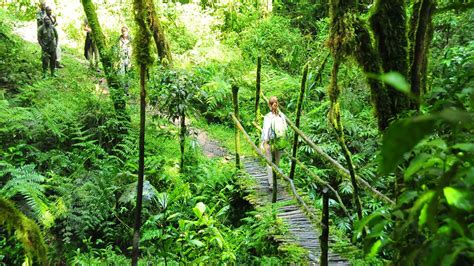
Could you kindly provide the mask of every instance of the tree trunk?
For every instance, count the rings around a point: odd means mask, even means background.
[[[110,91],[116,113],[121,118],[128,121],[130,120],[129,116],[126,112],[126,103],[125,92],[120,84],[120,80],[116,72],[113,67],[113,59],[111,55],[107,50],[107,46],[104,35],[101,28],[95,9],[95,7],[91,0],[81,0],[83,7],[85,13],[88,21],[88,23],[92,30],[92,36],[100,55],[100,60],[102,64]]]
[[[295,126],[299,128],[300,124],[300,119],[301,115],[304,96],[306,86],[306,82],[308,70],[308,65],[305,65],[303,72],[303,75],[301,83],[300,92],[297,104],[296,118],[295,122]],[[292,156],[296,158],[296,156],[298,145],[298,134],[295,132],[294,134],[292,152]],[[293,179],[296,166],[296,161],[292,161],[289,176],[290,179]]]
[[[180,169],[181,173],[183,171],[184,163],[185,147],[185,143],[186,129],[185,116],[184,111],[180,116],[180,131],[179,135],[180,143],[180,150],[181,154],[180,163]]]
[[[139,145],[139,165],[138,172],[137,191],[136,208],[133,241],[132,261],[132,265],[137,265],[138,261],[139,253],[139,241],[140,237],[141,217],[142,201],[143,193],[144,171],[144,156],[145,134],[145,129],[146,91],[146,65],[141,63],[140,68],[140,122]]]
[[[406,6],[404,0],[376,0],[374,11],[370,18],[371,28],[373,29],[376,42],[376,47],[380,56],[383,70],[384,73],[395,71],[407,78],[408,72],[408,57],[407,48],[408,44],[406,24]],[[390,112],[395,116],[401,112],[410,108],[410,101],[409,97],[391,86],[386,85],[388,97],[390,105]]]
[[[172,66],[172,58],[171,53],[168,42],[165,37],[164,32],[158,17],[156,13],[155,5],[153,0],[147,0],[148,23],[152,31],[154,40],[157,50],[160,61],[163,66]]]
[[[141,215],[143,191],[144,172],[145,134],[146,88],[147,65],[151,63],[152,61],[150,53],[149,45],[151,37],[146,25],[145,6],[145,0],[134,0],[133,6],[135,17],[135,21],[138,26],[138,33],[134,41],[134,47],[135,51],[140,51],[135,53],[137,61],[140,66],[140,122],[139,145],[139,162],[137,186],[137,193],[135,218],[133,240],[132,261],[132,265],[137,265],[139,256],[140,229],[141,225]]]
[[[426,90],[427,67],[429,44],[430,46],[432,35],[430,33],[432,18],[435,8],[434,0],[417,0],[413,7],[413,14],[410,23],[410,29],[409,33],[410,41],[410,57],[411,61],[410,68],[410,81],[413,94],[415,94],[417,98],[416,106],[418,109],[420,102],[420,98],[423,92]]]

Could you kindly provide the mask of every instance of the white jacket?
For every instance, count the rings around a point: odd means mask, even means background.
[[[267,142],[272,139],[275,138],[276,135],[281,136],[285,134],[287,129],[286,117],[285,116],[280,110],[277,115],[271,112],[270,112],[264,116],[264,120],[263,125],[261,137],[261,142]]]

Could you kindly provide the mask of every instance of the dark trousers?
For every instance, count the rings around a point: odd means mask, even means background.
[[[42,64],[43,72],[46,72],[48,68],[48,64],[51,71],[51,73],[53,73],[55,69],[56,57],[56,52],[55,50],[51,51],[47,51],[43,50],[42,53]]]

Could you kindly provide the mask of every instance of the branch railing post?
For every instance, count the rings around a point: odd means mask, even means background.
[[[322,179],[313,172],[307,167],[299,160],[295,157],[292,156],[292,155],[285,151],[283,151],[283,154],[287,155],[291,160],[292,162],[296,162],[303,171],[304,171],[317,183],[327,187],[334,195],[340,206],[343,210],[345,214],[352,223],[352,218],[349,213],[338,192],[327,182]],[[253,124],[258,131],[262,131],[262,128],[254,122],[253,123]]]
[[[260,118],[261,114],[259,105],[261,92],[261,57],[259,56],[257,60],[257,67],[256,84],[256,88],[255,107],[255,123],[260,124]]]
[[[323,151],[321,147],[317,145],[306,136],[300,129],[295,126],[291,120],[287,117],[285,117],[287,123],[302,139],[307,144],[318,154],[327,162],[331,165],[333,169],[337,171],[337,173],[346,178],[350,178],[350,172],[336,160],[331,157]],[[361,176],[356,175],[356,181],[372,193],[377,197],[390,204],[395,206],[395,201],[389,198],[376,189],[371,186],[367,181],[360,177]],[[262,94],[262,98],[268,103],[268,99]]]
[[[272,178],[273,182],[272,193],[272,203],[276,203],[277,199],[277,175],[275,170],[273,168],[272,170]],[[276,151],[271,151],[272,157],[272,163],[276,165]]]
[[[291,190],[296,199],[301,205],[308,214],[313,221],[316,221],[315,213],[310,209],[302,198],[298,194],[294,185],[294,182],[281,172],[277,165],[275,164],[263,154],[261,150],[257,147],[243,127],[240,122],[233,113],[230,113],[231,117],[235,124],[242,133],[244,138],[253,149],[259,157],[265,161],[279,177],[289,182]]]
[[[235,126],[235,143],[236,155],[235,153],[236,161],[236,168],[240,170],[240,132],[236,124]],[[239,120],[240,120],[239,112],[238,97],[238,91],[239,89],[237,85],[233,84],[232,87],[232,94],[234,109],[234,114],[238,121]]]
[[[303,71],[303,76],[302,78],[300,92],[297,104],[297,107],[295,123],[296,127],[299,127],[302,108],[303,103],[307,77],[308,69],[308,64],[306,64]],[[295,132],[294,134],[292,152],[292,156],[296,158],[297,151],[298,147],[298,134]],[[296,161],[292,161],[289,176],[290,179],[293,179],[296,166]]]
[[[328,253],[329,231],[329,199],[328,190],[330,190],[326,187],[323,187],[322,191],[323,201],[323,208],[322,219],[321,224],[323,225],[322,228],[322,232],[320,238],[321,246],[321,250],[320,265],[323,266],[327,266],[328,264]]]

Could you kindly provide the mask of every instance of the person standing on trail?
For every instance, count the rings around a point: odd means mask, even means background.
[[[131,38],[129,34],[129,29],[125,26],[123,26],[121,30],[121,35],[119,39],[119,54],[120,66],[119,73],[124,80],[123,79],[124,88],[127,95],[128,93],[129,83],[129,79],[128,74],[130,71],[132,65],[132,61],[131,59],[132,53]]]
[[[89,60],[90,64],[90,68],[94,68],[98,71],[98,51],[95,43],[92,36],[92,30],[89,25],[87,18],[84,19],[83,29],[86,33],[86,36],[84,48],[84,55],[87,60]]]
[[[268,159],[273,162],[278,166],[280,161],[281,156],[281,152],[284,147],[279,145],[280,138],[284,138],[287,129],[286,118],[284,114],[278,109],[278,101],[277,97],[273,96],[269,98],[269,104],[270,112],[264,116],[264,120],[262,129],[261,140],[261,146],[265,150],[265,154]],[[272,190],[273,188],[273,174],[271,166],[267,166],[269,189]]]
[[[50,18],[46,16],[44,19],[43,25],[38,29],[38,41],[42,49],[42,56],[43,78],[46,77],[48,65],[49,65],[51,72],[51,76],[56,77],[55,71],[56,53],[58,35],[56,30],[52,23]]]
[[[45,16],[49,17],[51,21],[53,26],[55,27],[58,25],[56,16],[52,14],[52,8],[49,6],[47,6],[45,10],[46,10],[46,14]],[[63,68],[63,67],[60,62],[61,56],[61,51],[58,40],[57,39],[56,57],[56,63],[55,61],[56,68]]]
[[[44,0],[41,0],[39,3],[39,10],[37,12],[36,17],[37,25],[37,29],[41,26],[43,25],[44,18],[46,15],[46,4]]]

